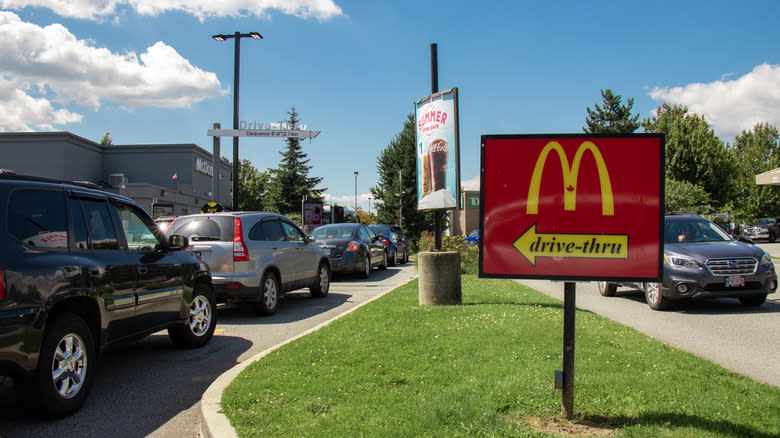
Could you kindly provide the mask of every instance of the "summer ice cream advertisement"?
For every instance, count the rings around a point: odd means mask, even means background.
[[[459,183],[459,149],[457,87],[436,93],[415,102],[418,197],[418,210],[456,209]]]

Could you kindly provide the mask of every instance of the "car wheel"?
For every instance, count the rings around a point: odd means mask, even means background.
[[[17,392],[26,395],[28,404],[40,403],[39,407],[32,404],[33,412],[48,417],[61,417],[69,414],[80,408],[86,400],[93,381],[96,368],[96,350],[92,334],[84,320],[73,314],[68,313],[56,317],[50,322],[41,347],[38,369],[27,388],[22,387],[30,392]]]
[[[613,283],[609,283],[605,281],[597,281],[597,285],[599,292],[602,296],[608,297],[612,297],[616,295],[617,285]]]
[[[767,296],[768,295],[764,294],[762,295],[743,297],[738,298],[742,304],[746,306],[761,306],[765,301]]]
[[[310,295],[313,297],[322,298],[327,296],[329,291],[330,281],[330,269],[326,263],[321,263],[318,269],[318,274],[314,284],[310,288]]]
[[[773,233],[769,233],[768,240],[769,243],[771,243],[775,242],[776,238],[775,234]]]
[[[644,284],[644,289],[647,303],[651,309],[656,310],[664,310],[667,306],[667,302],[663,297],[661,284],[656,282],[650,282]]]
[[[404,253],[404,262],[402,263],[408,263],[409,259],[408,248]]]
[[[390,266],[395,266],[397,261],[397,250],[392,252],[392,257],[387,257]]]
[[[169,329],[168,332],[171,339],[178,347],[187,348],[195,348],[200,347],[208,343],[214,332],[216,325],[216,304],[210,289],[207,285],[197,284],[194,289],[192,301],[189,306],[187,323]]]
[[[359,275],[363,278],[368,278],[371,272],[371,264],[370,255],[366,254],[363,260],[362,270]]]
[[[255,305],[256,314],[263,316],[271,315],[276,312],[278,306],[279,294],[279,281],[273,272],[266,272],[263,277],[260,289],[260,295]]]
[[[379,267],[380,270],[386,270],[388,267],[388,256],[386,251],[383,251],[382,260],[382,261]]]

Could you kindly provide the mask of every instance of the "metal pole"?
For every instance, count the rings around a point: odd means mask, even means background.
[[[355,192],[354,196],[355,196],[354,200],[355,212],[355,222],[359,224],[359,218],[357,208],[357,183],[358,171],[354,171],[355,181]]]
[[[437,51],[437,43],[432,43],[430,47],[431,65],[431,93],[434,94],[438,92],[438,74]],[[441,251],[442,247],[442,239],[441,220],[442,214],[441,210],[435,210],[434,215],[434,251]]]
[[[563,374],[562,415],[571,420],[574,415],[574,362],[575,340],[575,301],[576,283],[572,282],[564,282],[564,325],[563,342],[564,346],[563,351]]]
[[[402,228],[402,212],[403,196],[404,192],[402,184],[402,171],[403,170],[399,169],[399,228],[403,229]]]
[[[240,32],[235,32],[234,77],[234,88],[233,117],[233,130],[238,129],[239,125],[239,77],[240,55]],[[239,211],[239,181],[238,183],[240,162],[239,157],[239,137],[234,135],[233,140],[233,211]]]
[[[219,184],[220,144],[220,137],[214,135],[213,140],[212,175],[212,193],[211,200],[215,202],[219,202],[218,199]],[[213,129],[217,130],[221,127],[220,123],[213,123]]]

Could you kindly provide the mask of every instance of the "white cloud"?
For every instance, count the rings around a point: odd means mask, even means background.
[[[41,27],[35,24],[24,22],[13,13],[0,10],[0,76],[6,80],[5,89],[12,83],[19,93],[11,93],[7,91],[0,96],[0,105],[22,111],[38,112],[44,103],[50,106],[52,101],[64,106],[73,102],[98,109],[103,101],[109,101],[125,107],[187,107],[202,100],[225,94],[215,73],[204,71],[192,65],[171,47],[159,41],[138,56],[133,52],[122,54],[113,53],[107,49],[94,47],[88,40],[78,40],[64,27],[58,24]],[[37,89],[40,96],[33,98],[21,90]],[[15,129],[16,123],[0,124],[0,129]],[[73,120],[73,114],[67,117],[59,116],[56,123],[66,120]],[[17,107],[21,102],[26,108]]]
[[[14,109],[0,111],[0,131],[32,131],[36,128],[43,130],[53,130],[53,125],[81,122],[82,116],[64,109],[55,109],[49,101],[43,98],[35,98],[27,94],[23,90],[19,89],[11,82],[0,77],[0,107]]]
[[[751,72],[732,80],[721,80],[710,83],[695,83],[680,87],[655,88],[649,94],[653,99],[671,104],[681,104],[687,106],[689,111],[704,116],[705,120],[711,125],[718,136],[729,141],[744,130],[749,131],[758,123],[769,123],[775,126],[780,126],[780,66],[763,63],[755,67]]]
[[[464,180],[461,181],[461,186],[462,186],[464,190],[476,190],[476,191],[480,190],[480,177],[478,174],[477,176]]]
[[[208,17],[236,16],[247,15],[266,16],[275,11],[305,19],[312,18],[323,21],[342,14],[342,9],[331,0],[63,0],[0,0],[0,8],[18,10],[25,7],[39,7],[49,9],[60,16],[96,20],[118,13],[121,8],[129,8],[143,15],[156,15],[171,11],[177,11],[190,14],[202,20]]]

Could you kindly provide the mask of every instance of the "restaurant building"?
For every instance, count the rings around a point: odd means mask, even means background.
[[[231,205],[232,167],[221,159],[216,170],[213,165],[211,153],[194,144],[103,145],[67,132],[19,132],[14,133],[0,133],[0,168],[24,174],[70,181],[85,181],[95,184],[104,190],[130,197],[147,209],[152,216],[177,216],[200,212],[202,206],[213,199],[227,207]],[[217,178],[217,193],[212,193],[212,178]]]

